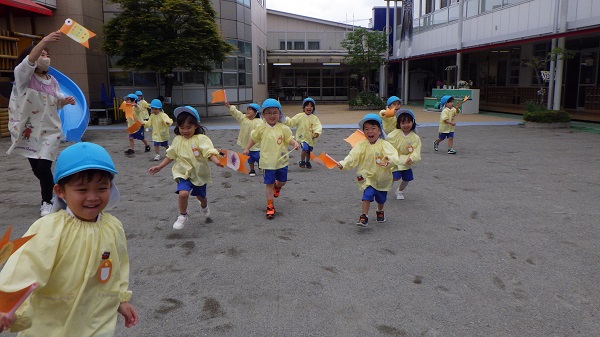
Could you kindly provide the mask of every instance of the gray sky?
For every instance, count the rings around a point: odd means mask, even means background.
[[[280,11],[316,18],[338,22],[352,24],[355,19],[354,24],[358,26],[368,27],[369,23],[368,19],[372,18],[372,8],[376,6],[386,6],[386,1],[382,0],[266,0],[267,8]],[[393,7],[393,1],[389,4]]]

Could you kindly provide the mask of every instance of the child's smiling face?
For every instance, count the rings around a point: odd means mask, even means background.
[[[156,115],[160,113],[161,111],[160,109],[156,108],[151,108],[151,113]]]
[[[394,101],[396,102],[391,103],[390,108],[394,108],[392,109],[397,110],[399,109],[401,105],[399,101]]]
[[[257,114],[257,113],[253,108],[249,107],[247,107],[245,114],[247,118],[251,120],[255,118]]]
[[[185,121],[182,125],[178,125],[178,127],[180,135],[187,139],[188,139],[194,135],[196,131],[196,125]]]
[[[274,107],[268,107],[270,108],[265,108],[262,114],[262,115],[265,120],[270,126],[274,126],[278,121],[279,120],[280,112],[278,108]]]
[[[112,183],[109,177],[97,173],[89,178],[79,172],[79,176],[74,177],[63,185],[55,185],[54,190],[55,194],[66,202],[69,208],[77,218],[83,221],[95,222],[99,214],[108,204],[110,196],[110,191]]]
[[[413,125],[413,121],[409,119],[405,119],[400,122],[400,127],[404,134],[409,134],[407,133],[411,132]]]
[[[363,127],[363,132],[370,143],[373,144],[376,142],[382,133],[379,124],[375,121],[369,121],[371,120],[364,122]]]
[[[303,109],[306,115],[311,115],[314,111],[315,107],[312,102],[308,101],[304,106]]]

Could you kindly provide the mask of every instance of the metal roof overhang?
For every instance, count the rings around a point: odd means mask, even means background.
[[[327,63],[336,62],[343,63],[346,53],[308,53],[294,52],[296,53],[282,52],[272,51],[267,54],[267,62],[270,63]]]
[[[52,12],[51,10],[40,5],[30,0],[0,0],[0,5],[3,5],[34,13],[50,16],[52,16]]]

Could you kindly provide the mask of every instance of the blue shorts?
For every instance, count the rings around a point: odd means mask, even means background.
[[[177,182],[177,189],[175,193],[179,194],[179,191],[192,191],[189,193],[193,196],[198,196],[202,198],[205,198],[207,194],[206,191],[206,187],[207,185],[205,184],[201,186],[196,186],[192,184],[189,180],[179,178]]]
[[[454,132],[451,132],[447,133],[439,133],[439,139],[443,140],[447,138],[453,138],[454,136]]]
[[[377,190],[370,186],[369,186],[363,191],[362,201],[368,201],[372,202],[375,201],[379,204],[383,204],[386,202],[387,198],[387,191],[381,191]]]
[[[260,151],[249,151],[249,155],[248,153],[249,158],[247,162],[250,164],[254,163],[258,163],[260,158]]]
[[[154,145],[155,147],[158,146],[168,147],[168,141],[159,142],[155,141],[154,141]]]
[[[129,134],[129,139],[145,140],[144,131],[144,127],[140,127],[140,129],[134,133],[133,134]]]
[[[412,169],[407,169],[409,170],[394,171],[393,173],[393,177],[394,181],[400,180],[405,181],[410,181],[414,180]]]
[[[263,170],[264,185],[265,184],[274,184],[276,180],[280,182],[286,182],[287,180],[288,166],[279,169],[273,170],[269,170],[267,169]]]
[[[313,147],[308,145],[308,143],[307,142],[303,142],[299,145],[301,145],[301,149],[302,151],[311,152],[313,151]]]

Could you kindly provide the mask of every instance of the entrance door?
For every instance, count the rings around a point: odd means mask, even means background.
[[[595,87],[597,82],[598,56],[598,51],[585,51],[585,50],[581,52],[580,61],[579,77],[578,96],[577,107],[582,109],[585,105],[586,93],[587,87]]]

